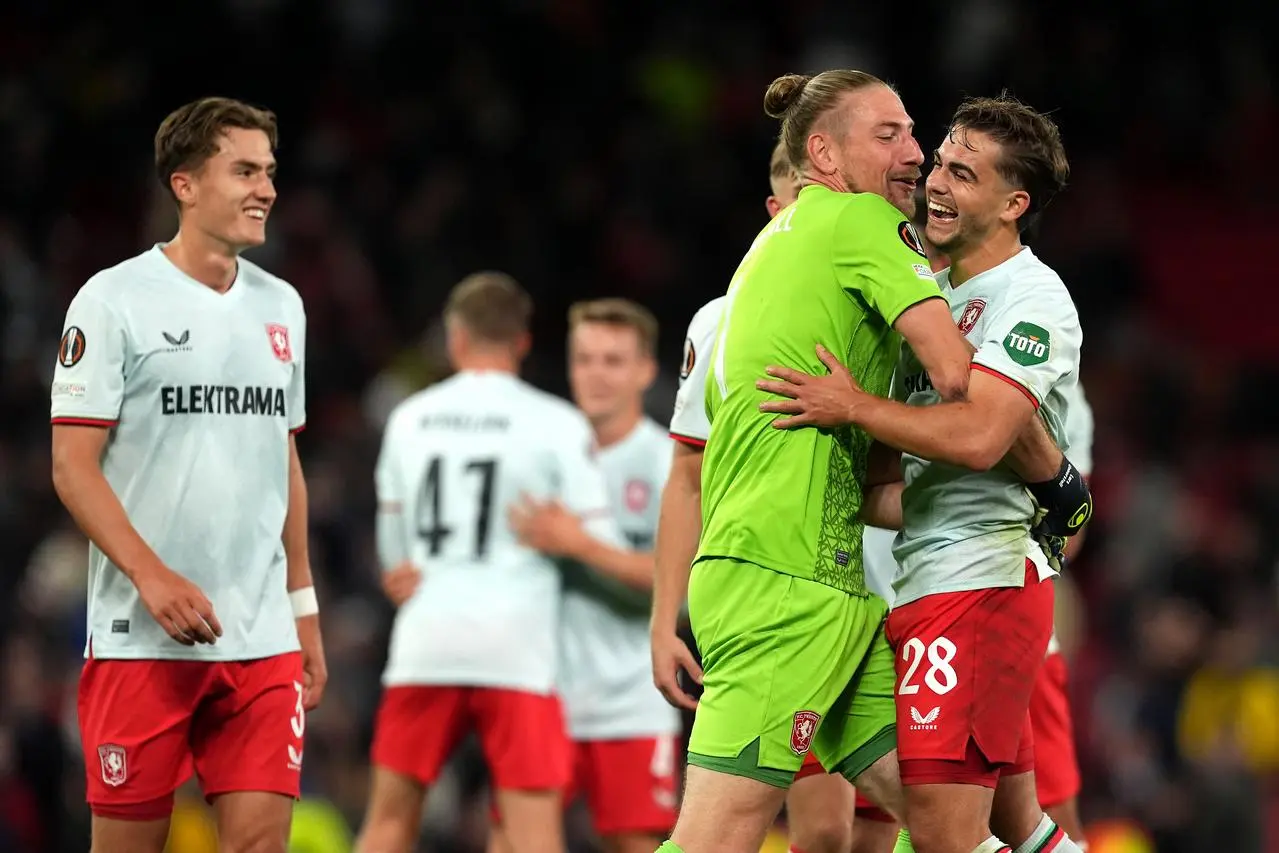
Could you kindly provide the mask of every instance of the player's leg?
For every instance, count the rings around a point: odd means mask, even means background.
[[[295,652],[257,660],[229,662],[213,665],[214,681],[210,687],[210,700],[200,707],[193,720],[191,739],[196,772],[207,800],[214,805],[221,853],[286,853],[294,802],[299,795],[305,721],[303,702],[301,654]]]
[[[1014,767],[1022,752],[1031,690],[1051,632],[1052,584],[1039,582],[1033,567],[1027,566],[1025,586],[933,595],[897,607],[889,617],[889,632],[898,651],[897,708],[901,775],[906,791],[911,841],[918,853],[968,853],[982,845],[1000,849],[990,827],[995,785],[1003,768]],[[1003,827],[1020,829],[1021,817]]]
[[[677,808],[677,772],[680,756],[679,736],[674,734],[652,737],[587,742],[580,745],[583,759],[581,776],[582,788],[595,828],[607,853],[652,853],[669,834],[675,823]]]
[[[1013,764],[1002,769],[992,805],[991,829],[1020,853],[1040,853],[1074,851],[1079,849],[1042,809],[1039,803],[1035,769],[1038,764],[1036,734],[1033,730],[1029,712],[1025,720],[1017,759]]]
[[[865,620],[868,627],[863,644],[856,652],[859,663],[852,677],[832,708],[828,724],[819,735],[816,748],[836,774],[842,775],[856,786],[856,792],[898,818],[904,815],[905,805],[896,752],[897,726],[894,702],[895,667],[894,654],[886,639],[884,624],[887,608],[886,603],[876,595],[866,599],[852,599],[856,606],[866,612]]]
[[[465,729],[468,697],[472,687],[414,686],[385,687],[376,719],[371,755],[372,772],[368,807],[356,844],[357,853],[408,853],[416,847],[424,798],[429,786],[434,782]]]
[[[92,853],[162,853],[167,840],[175,790],[192,774],[187,732],[191,715],[202,694],[208,664],[184,661],[135,661],[89,659],[84,666],[78,689],[78,717],[86,771],[86,795],[92,814]]]
[[[586,781],[589,757],[588,744],[579,742],[571,742],[570,781],[562,792],[561,801],[561,810],[567,810],[575,800]],[[490,803],[490,823],[488,839],[486,843],[486,853],[513,853],[496,799],[495,794]]]
[[[787,828],[791,853],[847,853],[851,845],[855,793],[850,783],[838,774],[828,774],[810,751],[809,758],[795,778],[786,798]]]
[[[493,782],[495,802],[504,831],[503,836],[512,853],[562,853],[564,847],[563,824],[563,795],[570,781],[573,746],[567,735],[559,701],[556,697],[514,690],[476,687],[471,693],[469,712],[476,725]]]
[[[691,853],[754,853],[758,851],[808,750],[824,730],[831,705],[853,676],[869,633],[865,609],[848,607],[851,597],[833,588],[730,560],[706,560],[694,567],[689,586],[689,613],[703,661],[703,691],[691,735],[685,791],[671,846]]]
[[[1077,798],[1080,788],[1080,778],[1074,740],[1074,734],[1067,690],[1068,678],[1066,661],[1060,653],[1052,653],[1045,660],[1035,684],[1030,707],[1031,726],[1034,733],[1035,766],[1034,773],[1039,803],[1056,824],[1074,839],[1082,839],[1082,824],[1078,813]]]
[[[851,853],[892,853],[898,836],[899,823],[893,816],[871,802],[858,792],[856,800],[852,837]]]

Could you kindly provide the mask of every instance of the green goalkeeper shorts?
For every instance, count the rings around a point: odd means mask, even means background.
[[[688,609],[695,639],[702,656],[704,692],[698,704],[687,757],[690,765],[756,779],[778,787],[788,787],[811,747],[824,767],[852,780],[896,746],[894,656],[883,634],[887,605],[879,596],[859,597],[817,582],[775,572],[750,563],[720,558],[698,561],[690,576]]]

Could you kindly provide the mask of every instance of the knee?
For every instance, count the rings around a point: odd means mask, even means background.
[[[367,820],[360,831],[355,846],[355,853],[409,853],[413,850],[417,840],[414,828],[404,821],[382,817]]]
[[[852,845],[852,823],[840,815],[824,814],[820,817],[808,817],[790,826],[790,838],[792,847],[804,853],[845,853]]]
[[[288,853],[289,833],[287,829],[281,830],[274,828],[270,830],[264,830],[247,836],[233,837],[224,839],[220,846],[220,853]]]

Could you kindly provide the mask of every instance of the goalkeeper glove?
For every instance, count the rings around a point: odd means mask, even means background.
[[[1093,512],[1092,496],[1084,477],[1067,458],[1063,457],[1061,466],[1056,476],[1049,480],[1026,485],[1037,506],[1031,532],[1036,538],[1073,536],[1081,530],[1092,516]]]

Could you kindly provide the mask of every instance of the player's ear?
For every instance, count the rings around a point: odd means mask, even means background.
[[[514,341],[512,345],[514,354],[517,360],[522,361],[531,349],[532,339],[530,332],[522,332]]]
[[[194,203],[198,194],[196,188],[193,174],[186,171],[175,171],[170,177],[169,182],[171,190],[180,206],[187,206]]]
[[[1014,190],[1006,199],[1004,210],[1001,214],[1001,220],[1007,222],[1014,222],[1023,216],[1028,212],[1030,204],[1030,196],[1025,190]]]
[[[771,195],[767,197],[765,204],[770,219],[775,217],[782,207],[776,196]]]
[[[836,161],[836,154],[833,147],[833,141],[827,134],[820,132],[814,132],[807,138],[806,147],[809,160],[813,168],[819,173],[825,175],[831,175],[838,171]]]

